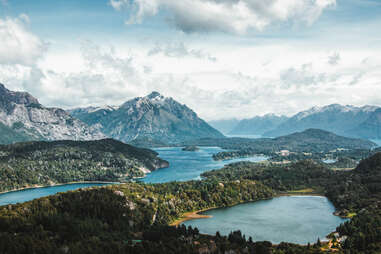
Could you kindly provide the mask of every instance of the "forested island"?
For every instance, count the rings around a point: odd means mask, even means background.
[[[137,148],[112,139],[106,139],[95,141],[61,141],[43,142],[45,141],[18,143],[0,146],[0,192],[35,186],[46,186],[65,183],[89,181],[100,181],[123,182],[136,177],[142,177],[147,173],[160,168],[168,167],[169,163],[159,158],[157,153],[148,149]]]
[[[35,200],[22,204],[4,206],[0,208],[0,253],[23,253],[27,250],[36,253],[54,252],[59,253],[104,253],[111,250],[115,253],[159,253],[202,253],[206,251],[213,253],[223,253],[228,250],[232,253],[308,253],[338,252],[343,253],[379,253],[381,249],[381,169],[381,153],[378,153],[364,160],[353,171],[333,171],[322,163],[306,160],[286,165],[268,165],[244,162],[229,165],[221,169],[202,174],[205,180],[176,183],[154,184],[128,183],[109,187],[86,189],[64,193]],[[167,226],[182,217],[183,213],[217,207],[225,207],[240,203],[270,198],[279,195],[293,193],[311,188],[314,192],[327,196],[337,208],[337,215],[353,218],[337,228],[338,237],[333,235],[330,248],[320,241],[306,246],[284,243],[273,245],[269,242],[254,242],[251,238],[247,239],[239,232],[233,232],[228,236],[222,236],[218,233],[214,236],[200,235],[197,229],[180,227],[176,228]]]
[[[182,151],[186,151],[193,152],[201,150],[198,148],[200,147],[195,146],[186,146],[182,148]]]

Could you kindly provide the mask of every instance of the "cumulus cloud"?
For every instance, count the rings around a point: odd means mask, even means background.
[[[23,65],[30,66],[36,63],[44,54],[47,48],[47,44],[43,41],[37,36],[30,32],[27,27],[30,21],[28,15],[22,14],[17,18],[10,18],[0,19],[0,64],[19,64]]]
[[[365,63],[361,62],[368,53],[350,58],[348,52],[342,51],[349,60],[332,69],[327,63],[327,56],[324,50],[307,57],[299,48],[283,50],[289,55],[274,53],[273,61],[264,66],[263,62],[268,58],[271,52],[279,52],[273,48],[266,49],[262,48],[252,51],[245,49],[240,52],[229,50],[224,53],[218,51],[219,62],[204,61],[199,69],[200,61],[192,62],[188,64],[177,64],[188,60],[169,57],[162,52],[153,58],[147,56],[147,49],[122,51],[117,48],[101,46],[91,41],[81,41],[81,55],[84,66],[76,71],[66,73],[55,70],[43,69],[33,66],[8,65],[4,68],[0,68],[0,82],[15,90],[26,90],[38,98],[43,105],[67,108],[95,105],[119,105],[128,100],[138,96],[143,96],[154,90],[171,97],[187,105],[206,120],[234,117],[240,118],[269,113],[290,114],[316,105],[320,106],[333,103],[362,105],[372,103],[378,103],[376,99],[380,99],[381,89],[379,82],[381,78],[380,66],[380,58],[372,55]],[[239,65],[242,62],[247,63],[243,55],[250,59],[250,64]]]
[[[166,10],[170,15],[168,18],[175,27],[187,33],[194,32],[202,32],[217,31],[241,34],[246,33],[249,29],[262,30],[269,25],[278,22],[302,22],[310,25],[316,21],[321,15],[325,9],[336,5],[336,0],[269,0],[265,1],[261,0],[184,0],[180,1],[166,0],[136,0],[132,1],[124,0],[110,0],[110,4],[115,10],[119,11],[125,9],[129,11],[130,17],[125,23],[130,24],[140,23],[148,16],[155,16],[162,9]]]
[[[122,8],[123,7],[129,4],[129,1],[127,0],[110,0],[110,2],[109,2],[112,7],[117,10],[120,11]]]
[[[316,85],[320,83],[325,83],[327,80],[327,74],[325,73],[317,73],[317,72],[313,70],[311,62],[306,64],[303,64],[299,67],[291,67],[285,70],[280,72],[280,78],[284,87],[288,88],[291,86],[305,86]]]
[[[162,45],[157,44],[156,46],[149,50],[148,55],[149,56],[157,55],[158,54],[162,54],[168,57],[173,57],[177,58],[186,57],[188,56],[197,58],[201,59],[205,59],[213,62],[217,61],[217,58],[208,53],[204,52],[203,50],[197,49],[190,49],[182,42],[178,42],[180,43],[169,43]]]
[[[328,62],[329,64],[334,66],[335,65],[339,64],[339,63],[341,59],[341,57],[339,53],[336,52],[334,53],[328,57]]]

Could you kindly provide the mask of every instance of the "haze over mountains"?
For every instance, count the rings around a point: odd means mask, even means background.
[[[288,119],[286,116],[278,116],[274,114],[267,114],[263,116],[258,116],[248,119],[244,119],[239,122],[235,128],[231,130],[230,134],[242,134],[246,135],[253,134],[262,135],[269,130],[275,128]]]
[[[102,133],[94,128],[88,126],[79,120],[73,117],[61,108],[48,108],[40,104],[38,100],[28,93],[22,92],[14,92],[9,90],[2,84],[0,84],[0,143],[6,144],[20,141],[39,140],[89,140],[100,139],[106,137]]]
[[[271,114],[263,116],[257,116],[250,119],[242,119],[228,134],[262,135],[268,137],[277,137],[297,132],[303,131],[310,128],[320,129],[332,132],[344,136],[371,139],[377,139],[381,138],[381,108],[374,106],[369,106],[357,107],[349,105],[344,106],[337,104],[333,104],[321,107],[314,107],[308,110],[300,112],[291,117],[279,116]]]
[[[126,142],[139,139],[147,139],[169,143],[175,143],[191,139],[206,137],[221,138],[225,137],[220,132],[213,128],[203,120],[198,117],[197,114],[185,105],[179,103],[171,98],[165,97],[157,92],[153,92],[145,97],[138,97],[128,101],[119,107],[92,108],[80,108],[69,111],[73,116],[98,129],[108,136],[121,141]]]

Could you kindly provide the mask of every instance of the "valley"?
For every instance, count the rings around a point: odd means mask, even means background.
[[[374,142],[344,134],[338,135],[325,129],[308,128],[275,138],[251,137],[250,126],[254,123],[261,135],[266,135],[266,128],[286,123],[289,119],[272,115],[237,124],[239,137],[226,137],[201,119],[188,107],[156,92],[130,100],[120,106],[93,107],[70,110],[70,114],[60,109],[46,108],[29,94],[9,91],[3,85],[3,98],[11,104],[3,104],[4,120],[0,126],[0,176],[0,227],[0,253],[22,253],[32,241],[50,252],[58,248],[59,253],[101,252],[104,247],[123,253],[150,253],[157,248],[171,253],[220,252],[226,250],[236,253],[259,250],[269,253],[299,253],[344,252],[349,249],[361,252],[366,249],[379,250],[381,240],[375,230],[380,225],[379,204],[379,163],[380,150]],[[337,114],[371,114],[367,125],[377,125],[376,109],[372,107],[354,108],[334,105],[312,110],[298,115],[300,119],[331,110]],[[43,128],[33,118],[36,111],[39,116],[48,112],[44,119]],[[21,118],[19,109],[28,113],[29,118]],[[220,122],[226,127],[233,128],[233,122]],[[58,113],[66,121],[54,120]],[[12,124],[13,119],[25,119]],[[31,248],[38,253],[37,245]],[[372,225],[366,224],[371,219]]]
[[[63,193],[35,200],[22,204],[4,206],[0,208],[1,239],[7,241],[0,243],[3,252],[8,254],[10,245],[17,254],[29,241],[38,238],[43,239],[41,243],[45,249],[66,248],[75,253],[85,249],[95,251],[103,246],[110,248],[119,248],[133,253],[141,251],[149,252],[152,247],[168,250],[173,243],[177,243],[176,252],[181,248],[196,251],[202,246],[209,248],[227,248],[239,253],[244,248],[264,248],[276,253],[284,251],[300,251],[300,253],[319,253],[320,247],[325,244],[318,241],[308,246],[280,243],[278,246],[251,236],[248,241],[239,230],[224,236],[219,233],[214,236],[200,234],[200,229],[182,227],[171,229],[166,227],[185,213],[219,207],[226,207],[247,202],[273,198],[287,192],[310,188],[317,190],[328,198],[334,204],[337,215],[354,217],[337,228],[338,238],[348,239],[336,245],[344,250],[348,249],[361,251],[365,248],[361,243],[362,239],[367,242],[366,249],[377,250],[379,247],[378,234],[375,230],[380,224],[381,219],[378,214],[379,192],[379,168],[380,152],[363,161],[352,172],[335,171],[309,160],[301,161],[288,165],[266,165],[249,162],[241,162],[230,164],[219,170],[214,170],[204,173],[205,180],[199,181],[175,182],[158,184],[129,183],[107,187],[85,189]],[[364,228],[359,225],[370,218],[373,222]],[[132,245],[127,242],[137,239],[145,244]],[[17,238],[10,238],[10,232],[17,232]],[[65,236],[66,241],[64,245],[59,241]],[[112,235],[113,241],[105,241],[101,239],[107,239]],[[70,215],[70,221],[64,218]],[[307,226],[312,222],[305,221]],[[168,232],[163,236],[160,232]],[[62,227],[64,222],[68,227]],[[336,226],[330,225],[331,230]],[[65,235],[72,235],[68,239]],[[29,229],[34,231],[31,235]],[[302,241],[299,237],[297,243]],[[195,244],[197,240],[201,245]]]
[[[380,42],[381,0],[99,0],[0,0],[0,254],[381,254],[381,46]]]

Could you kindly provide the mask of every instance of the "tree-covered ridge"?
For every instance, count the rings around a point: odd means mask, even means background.
[[[0,207],[0,253],[22,253],[34,251],[34,253],[111,253],[177,253],[226,253],[275,253],[323,253],[319,242],[311,246],[302,246],[284,243],[274,246],[268,242],[253,243],[252,239],[247,239],[239,232],[233,232],[228,237],[200,235],[197,229],[171,228],[166,226],[186,212],[216,207],[223,207],[245,202],[268,198],[278,194],[302,189],[313,188],[316,192],[326,195],[336,207],[338,215],[354,216],[352,220],[338,227],[337,231],[342,242],[338,244],[334,241],[335,246],[342,245],[337,253],[381,253],[381,236],[380,232],[381,218],[381,170],[380,166],[381,152],[367,159],[363,161],[353,171],[333,171],[324,164],[309,160],[284,165],[270,164],[269,165],[244,162],[229,165],[220,170],[205,173],[203,181],[176,182],[161,184],[145,184],[133,183],[74,191],[47,197],[21,204]]]
[[[275,157],[283,150],[286,150],[299,156],[307,153],[318,154],[322,156],[338,149],[342,151],[365,150],[369,151],[377,145],[370,141],[339,136],[333,133],[317,129],[309,129],[302,132],[294,133],[289,135],[276,138],[262,138],[258,139],[238,138],[231,138],[217,139],[207,138],[188,141],[178,144],[182,146],[189,146],[193,145],[202,146],[217,146],[231,151],[224,151],[212,156],[216,160],[223,160],[242,157],[252,156],[258,154],[264,154]]]
[[[186,212],[208,208],[229,206],[239,203],[269,198],[275,194],[272,190],[258,182],[247,180],[242,181],[226,181],[222,182],[208,181],[195,181],[180,183],[172,183],[149,185],[133,183],[107,187],[87,189],[69,192],[47,197],[21,204],[0,207],[0,253],[23,253],[27,250],[34,253],[160,253],[169,247],[168,253],[177,253],[183,249],[188,253],[194,253],[199,247],[194,241],[210,244],[210,240],[215,241],[215,238],[198,236],[197,230],[184,231],[181,227],[178,232],[174,229],[169,229],[164,227]],[[230,240],[221,238],[220,242],[226,242],[224,248],[230,249],[230,244],[242,239],[234,237]],[[131,240],[144,240],[143,246],[133,246]],[[162,238],[169,237],[168,242],[155,241],[156,238]],[[140,248],[145,248],[145,252],[139,252]],[[168,230],[168,236],[161,235]],[[242,250],[242,244],[235,247]]]
[[[157,157],[158,154],[152,150],[137,148],[112,139],[106,139],[97,141],[65,141],[16,143],[16,144],[0,146],[0,191],[7,191],[37,185],[47,185],[80,181],[124,181],[133,177],[141,177],[146,172],[169,166],[167,162]]]

